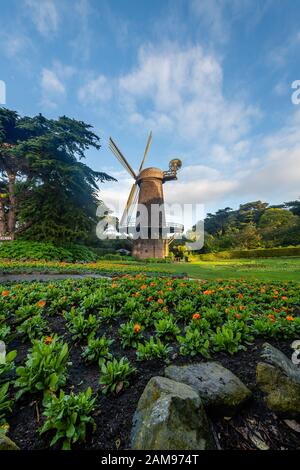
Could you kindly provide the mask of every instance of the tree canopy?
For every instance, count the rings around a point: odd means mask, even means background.
[[[105,173],[93,170],[83,162],[86,152],[90,147],[100,150],[100,139],[92,130],[91,126],[83,122],[63,116],[58,119],[48,119],[40,114],[33,117],[20,117],[17,112],[4,108],[0,108],[0,235],[20,236],[37,240],[47,240],[63,242],[88,240],[96,223],[96,210],[98,202],[98,183],[115,179]]]

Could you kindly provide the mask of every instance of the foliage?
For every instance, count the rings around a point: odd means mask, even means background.
[[[157,336],[169,340],[173,339],[177,335],[180,333],[180,329],[175,323],[172,316],[158,320],[155,324],[155,331]]]
[[[82,245],[69,245],[61,246],[48,243],[17,240],[19,241],[11,241],[0,244],[0,259],[23,260],[34,260],[57,261],[66,261],[70,262],[83,261],[88,262],[95,261],[97,258],[96,254],[90,249]]]
[[[232,355],[236,353],[240,350],[244,350],[247,348],[241,344],[242,340],[242,335],[240,331],[235,331],[231,325],[225,324],[221,328],[217,327],[216,333],[211,335],[211,342],[215,351],[223,351],[227,352]]]
[[[139,343],[137,349],[136,355],[138,361],[144,361],[154,359],[156,358],[161,359],[166,359],[171,351],[173,349],[167,344],[163,344],[159,338],[155,340],[152,336],[151,338],[143,343],[145,344]]]
[[[50,446],[54,446],[58,441],[63,440],[62,445],[62,450],[70,450],[72,445],[78,442],[84,442],[86,438],[88,426],[95,432],[96,425],[92,417],[90,416],[95,407],[95,398],[92,398],[92,390],[89,386],[86,391],[75,394],[72,392],[68,396],[61,390],[58,397],[54,394],[52,394],[46,404],[43,415],[47,418],[40,430],[40,434],[50,431],[57,431],[50,443]]]
[[[0,341],[4,341],[5,342],[8,338],[11,332],[11,330],[10,326],[6,325],[4,325],[0,327]]]
[[[122,357],[119,361],[115,358],[111,361],[106,362],[101,365],[101,369],[99,382],[102,387],[102,394],[114,393],[118,393],[123,390],[129,386],[129,377],[135,373],[136,369],[130,365],[130,363],[126,357]]]
[[[99,362],[99,366],[106,360],[111,358],[112,356],[109,351],[109,348],[113,342],[113,340],[108,339],[104,336],[99,338],[89,337],[87,346],[84,349],[82,353],[82,357],[85,361],[90,362]]]
[[[82,340],[86,338],[90,335],[95,332],[99,324],[99,322],[95,316],[90,313],[86,319],[85,315],[80,311],[78,311],[73,307],[70,312],[65,315],[67,322],[67,326],[68,330],[72,333],[72,338],[75,340]]]
[[[5,359],[4,363],[0,362],[0,384],[1,384],[7,380],[9,374],[15,369],[15,365],[14,361],[17,355],[17,351],[16,350],[12,350],[5,355]]]
[[[22,233],[23,238],[30,239],[64,242],[88,239],[96,222],[96,211],[98,200],[96,194],[98,187],[96,182],[113,179],[104,173],[94,171],[81,161],[90,147],[100,149],[99,137],[91,131],[91,127],[83,122],[63,116],[56,120],[46,118],[40,114],[34,117],[20,117],[16,112],[0,107],[0,192],[5,195],[0,206],[0,235],[14,235]]]
[[[6,423],[6,416],[8,411],[11,411],[13,402],[9,397],[9,393],[8,393],[10,382],[3,383],[5,384],[0,385],[0,425],[2,425]]]
[[[40,312],[39,314],[36,315],[28,318],[19,325],[17,329],[17,333],[21,335],[24,335],[24,339],[25,341],[28,337],[31,341],[32,340],[36,338],[41,338],[46,332],[48,328],[48,326],[47,322]]]
[[[187,355],[194,356],[199,354],[206,358],[210,358],[209,349],[210,344],[207,335],[203,334],[196,328],[187,327],[185,332],[185,336],[178,336],[177,339],[180,345],[180,355]]]
[[[19,389],[15,395],[18,400],[24,393],[28,392],[32,393],[40,391],[44,392],[44,398],[48,398],[49,392],[55,392],[66,383],[67,372],[68,350],[68,345],[60,341],[57,336],[47,337],[41,340],[34,340],[32,348],[30,349],[24,366],[16,367],[17,379],[14,386]]]
[[[121,344],[123,348],[129,347],[133,347],[136,348],[139,341],[141,340],[143,331],[144,330],[143,326],[133,321],[131,321],[120,325],[119,331],[119,335],[121,339]]]

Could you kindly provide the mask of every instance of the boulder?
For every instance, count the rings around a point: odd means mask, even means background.
[[[19,450],[19,447],[9,438],[3,433],[0,432],[0,451],[3,450]]]
[[[263,361],[258,363],[256,371],[256,381],[258,386],[266,395],[265,399],[267,407],[276,413],[288,417],[300,417],[300,369],[279,350],[267,343],[265,343],[261,354]]]
[[[177,366],[171,365],[165,369],[165,376],[169,378],[186,384],[192,387],[199,395],[202,400],[205,407],[209,407],[215,414],[232,414],[251,396],[251,392],[241,381],[237,376],[217,362],[207,362],[181,366]]]
[[[137,450],[198,450],[215,449],[214,441],[210,433],[210,426],[201,400],[195,391],[189,386],[169,379],[164,377],[153,377],[147,384],[139,401],[133,420],[133,427],[131,437],[131,448]]]

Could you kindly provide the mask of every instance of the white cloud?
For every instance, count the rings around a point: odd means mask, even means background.
[[[158,131],[172,131],[185,140],[194,139],[201,139],[205,144],[213,139],[228,143],[236,142],[248,131],[251,120],[258,115],[258,110],[239,101],[226,99],[223,93],[223,74],[220,62],[213,54],[205,53],[200,46],[193,46],[186,48],[182,48],[174,44],[169,44],[156,48],[148,46],[141,47],[138,56],[138,64],[131,72],[119,78],[119,85],[120,101],[123,105],[130,121],[135,124],[140,124]]]
[[[109,101],[112,96],[112,87],[108,79],[103,75],[98,75],[96,78],[88,80],[78,91],[78,98],[80,102],[87,105],[90,104],[95,104],[107,101]]]
[[[56,32],[58,28],[59,22],[59,16],[57,7],[54,0],[25,0],[25,6],[31,18],[37,29],[42,35],[47,36]]]
[[[63,82],[59,78],[56,72],[52,70],[44,68],[41,74],[41,87],[42,97],[41,102],[43,106],[51,108],[55,108],[59,99],[64,96],[66,91]]]

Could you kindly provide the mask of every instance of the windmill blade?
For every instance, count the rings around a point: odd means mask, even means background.
[[[123,213],[121,219],[120,225],[124,225],[125,219],[128,219],[129,211],[129,209],[131,205],[133,200],[137,194],[138,186],[136,183],[134,183],[131,188],[127,202]]]
[[[124,156],[116,145],[111,137],[109,139],[109,146],[110,150],[111,150],[122,165],[129,173],[135,180],[136,178],[136,176],[132,168]]]
[[[143,159],[140,166],[139,170],[139,174],[140,172],[143,168],[148,151],[152,141],[152,131],[150,131],[150,133],[145,150]]]

